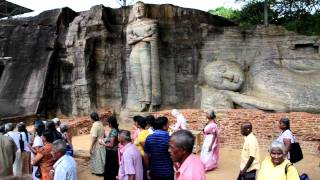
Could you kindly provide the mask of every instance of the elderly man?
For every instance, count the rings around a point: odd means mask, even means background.
[[[195,138],[191,132],[187,130],[180,130],[174,133],[173,133],[170,139],[169,147],[169,151],[171,155],[172,160],[178,164],[178,169],[176,175],[176,180],[204,180],[206,179],[204,166],[198,156],[192,154]]]
[[[15,153],[15,160],[13,166],[13,174],[16,176],[21,176],[22,174],[22,159],[21,155],[20,142],[19,143],[20,137],[20,133],[16,131],[14,131],[15,127],[13,123],[8,123],[6,124],[5,125],[5,129],[6,133],[5,136],[7,136],[11,138],[15,143],[16,147],[17,147]]]
[[[244,137],[245,142],[244,143],[241,155],[240,174],[239,172],[238,180],[255,180],[256,174],[256,172],[259,168],[259,147],[258,142],[255,136],[252,132],[252,125],[250,122],[246,122],[241,125],[241,134],[246,137]]]
[[[54,160],[56,160],[55,164],[53,166],[53,170],[51,170],[52,175],[53,173],[53,179],[56,180],[77,180],[77,165],[74,159],[70,156],[66,154],[67,149],[67,145],[65,141],[61,139],[54,141],[53,144],[52,153]]]
[[[13,140],[9,137],[4,136],[1,132],[0,135],[0,178],[8,176],[13,175],[13,164],[15,160],[16,145]]]
[[[123,147],[120,151],[120,157],[119,174],[118,176],[119,180],[143,180],[143,172],[142,157],[138,149],[131,141],[131,137],[130,132],[126,130],[122,130],[119,135],[118,137],[119,141]]]

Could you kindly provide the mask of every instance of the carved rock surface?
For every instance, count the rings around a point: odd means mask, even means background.
[[[84,115],[95,109],[108,106],[119,111],[126,107],[129,99],[137,99],[134,92],[128,91],[132,77],[128,63],[128,59],[131,49],[126,43],[126,26],[132,17],[130,13],[131,7],[116,9],[100,6],[94,6],[90,10],[77,13],[69,9],[48,11],[35,17],[20,20],[0,21],[0,43],[1,55],[13,57],[10,61],[0,60],[0,117],[19,116],[36,113],[61,113],[67,115]],[[230,95],[217,90],[205,82],[205,67],[214,61],[235,61],[243,72],[244,80],[239,89],[230,91],[242,95],[248,95],[260,92],[261,87],[268,81],[267,75],[255,67],[265,61],[271,61],[278,66],[284,67],[291,72],[298,73],[301,81],[308,81],[309,75],[318,71],[320,66],[319,47],[320,42],[319,37],[308,37],[289,32],[279,26],[259,27],[244,31],[233,23],[221,18],[202,11],[178,7],[171,5],[146,5],[147,17],[159,21],[159,53],[162,102],[161,108],[198,108],[202,106],[210,107],[210,101],[214,101],[215,96],[220,102],[215,105],[228,108],[239,107],[230,102]],[[299,102],[316,102],[311,98],[319,98],[317,90],[312,90],[311,94],[307,92],[299,97],[293,97],[288,111],[298,111],[319,112],[312,105],[304,108],[295,108]],[[202,100],[201,89],[206,90],[205,95],[210,100],[206,102]],[[318,76],[312,76],[312,83],[317,85],[320,80]],[[302,90],[311,86],[307,83],[300,83]],[[275,89],[280,84],[274,81],[270,81]],[[285,81],[281,81],[281,85],[288,87]],[[275,73],[269,77],[277,80]],[[290,86],[294,86],[295,81],[290,81]],[[264,77],[259,79],[255,72]],[[248,105],[247,108],[257,108]]]

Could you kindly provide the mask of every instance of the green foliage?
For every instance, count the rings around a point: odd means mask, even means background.
[[[268,19],[270,24],[283,25],[288,29],[302,34],[309,35],[320,35],[320,0],[268,0]],[[216,15],[222,16],[230,20],[238,22],[240,26],[245,28],[256,25],[263,24],[264,18],[264,0],[236,0],[239,1],[243,1],[246,3],[240,11],[235,10],[228,8],[220,7],[214,10],[210,10],[209,12]]]
[[[219,7],[213,10],[209,10],[209,14],[210,12],[211,14],[221,16],[227,19],[234,21],[238,21],[239,19],[239,15],[240,11],[232,9],[232,8]]]

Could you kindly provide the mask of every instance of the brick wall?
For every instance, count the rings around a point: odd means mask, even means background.
[[[90,130],[92,126],[93,122],[90,117],[90,115],[86,116],[80,117],[78,117],[62,118],[60,122],[65,123],[69,125],[69,129],[73,132],[71,132],[73,136],[79,135],[82,134],[86,134],[90,133]],[[113,115],[113,110],[108,108],[104,108],[106,109],[100,109],[98,112],[101,121],[105,124],[106,124],[106,119],[112,115]]]
[[[223,146],[230,146],[234,148],[241,148],[243,143],[243,138],[240,132],[240,126],[242,122],[249,121],[253,124],[253,133],[257,136],[259,143],[262,148],[267,148],[273,137],[273,139],[277,138],[279,134],[278,123],[279,119],[283,117],[289,117],[291,124],[291,129],[301,145],[304,153],[317,153],[317,147],[320,141],[320,115],[302,112],[282,113],[268,113],[256,110],[238,109],[233,110],[229,110],[216,112],[218,125],[220,126],[221,132],[221,141]],[[207,115],[202,110],[192,109],[183,109],[185,110],[180,110],[184,115],[188,121],[189,127],[192,130],[197,130],[202,131],[207,121],[205,117]],[[171,124],[175,123],[174,119],[169,110],[165,111],[160,111],[153,114],[156,116],[164,116],[168,117]]]

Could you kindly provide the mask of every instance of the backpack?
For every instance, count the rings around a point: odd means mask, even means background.
[[[305,173],[304,173],[300,175],[299,174],[299,179],[302,180],[310,180],[309,176]],[[292,163],[288,163],[285,167],[285,174],[287,177],[287,174],[289,166],[294,165]]]

